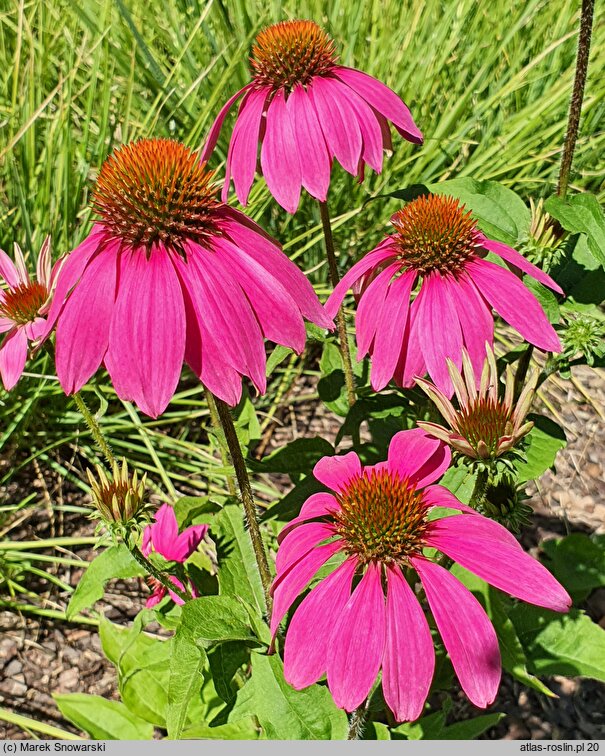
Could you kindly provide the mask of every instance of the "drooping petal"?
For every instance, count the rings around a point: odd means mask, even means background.
[[[152,535],[153,525],[149,525],[144,528],[143,534],[141,550],[144,556],[148,556],[151,551],[153,546],[152,539]]]
[[[159,508],[154,517],[155,522],[149,527],[149,538],[155,551],[163,556],[170,561],[174,558],[170,555],[178,534],[178,525],[173,507],[166,503]]]
[[[362,138],[356,116],[347,99],[348,91],[344,85],[336,79],[321,77],[315,77],[307,90],[317,112],[318,119],[331,154],[335,156],[345,170],[356,176],[362,149]]]
[[[312,196],[322,202],[326,201],[330,181],[331,161],[320,124],[319,124],[314,106],[302,85],[297,84],[293,89],[287,101],[291,121],[293,125],[301,169],[302,184]]]
[[[14,246],[14,255],[15,265],[20,283],[25,284],[30,283],[30,279],[29,274],[23,253],[19,244],[15,241]]]
[[[543,565],[522,550],[518,542],[511,543],[506,528],[481,516],[471,519],[460,515],[446,518],[431,523],[430,534],[427,534],[427,543],[443,552],[464,567],[496,587],[521,600],[556,611],[567,612],[571,605],[571,599],[565,590]]]
[[[338,492],[345,490],[349,481],[353,478],[361,475],[362,467],[359,457],[356,452],[352,451],[344,455],[332,456],[326,456],[320,459],[316,464],[313,470],[315,478],[332,490]]]
[[[361,296],[358,306],[355,321],[356,325],[357,353],[358,360],[362,359],[369,351],[376,333],[392,277],[399,268],[399,264],[391,264],[378,274],[369,284]]]
[[[327,664],[327,652],[332,629],[335,625],[350,596],[352,579],[357,566],[357,560],[351,557],[317,585],[305,598],[296,610],[287,630],[284,652],[284,676],[287,682],[298,690],[314,683],[325,673]]]
[[[211,128],[204,146],[200,154],[200,162],[206,162],[216,146],[221,129],[226,116],[232,105],[250,89],[252,85],[248,84],[229,98],[223,107],[220,111]]]
[[[485,708],[493,702],[497,693],[501,676],[501,660],[497,637],[491,622],[478,601],[448,570],[421,557],[412,557],[412,564],[419,574],[431,610],[457,676],[465,693],[476,706]]]
[[[298,516],[285,525],[278,536],[277,540],[279,544],[291,531],[302,523],[312,519],[331,514],[341,508],[335,497],[331,494],[323,492],[319,492],[310,496],[304,503]]]
[[[406,139],[417,144],[423,144],[423,135],[416,125],[407,106],[395,92],[378,80],[361,71],[343,66],[337,66],[334,71],[338,78],[365,99],[367,103],[389,120]]]
[[[264,88],[249,92],[241,108],[233,130],[230,147],[230,170],[238,200],[243,205],[247,204],[249,193],[253,182],[257,164],[258,144],[262,117],[267,97],[267,92]]]
[[[268,188],[276,200],[287,212],[295,213],[298,207],[301,192],[302,176],[296,140],[285,99],[284,90],[280,89],[274,95],[267,110],[266,121],[266,129],[261,150],[261,166]]]
[[[116,298],[116,277],[118,261],[114,249],[108,248],[96,256],[85,269],[80,280],[65,305],[56,326],[56,369],[62,387],[66,394],[71,394],[79,390],[98,369],[104,357],[108,344],[110,327]]]
[[[205,536],[208,530],[208,525],[203,524],[201,525],[194,525],[187,528],[179,534],[175,541],[173,546],[171,560],[183,563],[197,550],[199,545]]]
[[[328,686],[337,706],[351,712],[364,701],[377,677],[383,657],[385,647],[386,615],[385,601],[381,581],[381,566],[370,562],[365,573],[341,612],[338,620],[333,627],[327,653],[327,676]]]
[[[388,465],[391,472],[398,474],[401,479],[409,479],[417,488],[421,488],[432,483],[440,477],[448,467],[451,459],[451,453],[447,445],[418,428],[400,431],[391,440],[388,452]]]
[[[41,317],[36,317],[35,320],[25,325],[25,330],[27,337],[31,341],[37,341],[43,337],[46,332],[46,319]],[[2,330],[2,323],[0,318],[0,333]]]
[[[0,275],[6,282],[10,288],[16,288],[20,282],[19,274],[14,263],[8,255],[0,248]]]
[[[306,340],[306,333],[303,320],[298,306],[281,283],[262,266],[227,239],[223,238],[215,240],[215,245],[225,257],[234,277],[242,288],[251,304],[264,336],[274,342],[291,348],[299,353],[303,350]]]
[[[375,391],[379,391],[386,386],[393,376],[396,369],[403,341],[410,303],[410,294],[416,279],[416,274],[412,271],[408,271],[403,274],[390,285],[380,316],[380,321],[377,327],[372,352],[371,384]]]
[[[276,578],[272,586],[273,604],[270,627],[272,636],[274,636],[284,616],[296,598],[304,589],[319,569],[327,560],[341,549],[342,544],[337,541],[314,548],[284,573]]]
[[[398,384],[404,387],[410,387],[414,385],[416,376],[421,377],[427,372],[421,346],[418,323],[419,301],[422,295],[422,288],[420,293],[412,303],[407,321],[403,339],[403,344],[395,374],[395,379]]]
[[[491,240],[483,237],[482,242],[482,246],[486,249],[496,254],[506,262],[514,266],[523,272],[531,276],[536,280],[560,294],[563,295],[564,293],[560,286],[547,274],[538,267],[530,262],[521,254],[516,250],[500,242]]]
[[[440,485],[431,485],[424,489],[423,494],[423,498],[426,503],[433,507],[445,507],[457,510],[471,514],[478,514],[475,510],[459,501],[451,491]]]
[[[441,273],[433,272],[426,277],[422,285],[422,299],[418,306],[418,325],[421,347],[428,372],[434,383],[449,397],[453,394],[453,388],[446,362],[448,356],[459,369],[462,363],[462,336],[455,306],[451,299],[448,289],[444,287]]]
[[[349,102],[355,113],[362,138],[362,160],[370,166],[376,173],[380,173],[382,169],[383,155],[383,139],[381,126],[378,115],[367,103],[364,99],[360,97],[352,90],[349,91]]]
[[[51,289],[52,279],[52,266],[51,249],[50,236],[47,236],[43,242],[38,257],[36,267],[36,274],[38,282],[42,283],[47,289]]]
[[[435,666],[435,656],[431,634],[425,615],[414,593],[403,576],[399,566],[389,566],[386,571],[388,580],[386,610],[386,643],[382,667],[383,673],[382,684],[385,701],[393,713],[397,721],[413,721],[421,715],[431,684]]]
[[[333,318],[336,314],[347,292],[357,280],[359,280],[365,273],[392,258],[396,257],[397,250],[389,238],[388,244],[382,244],[367,254],[350,269],[343,277],[335,288],[325,304],[325,309],[328,315]]]
[[[109,333],[109,344],[105,359],[105,363],[117,393],[122,399],[134,401],[141,410],[152,417],[157,417],[163,412],[174,394],[180,377],[185,350],[185,308],[180,284],[174,267],[167,252],[161,249],[153,249],[148,260],[143,250],[122,253],[118,294]]]
[[[503,319],[519,332],[523,338],[535,346],[546,351],[561,352],[561,344],[557,335],[536,298],[512,272],[484,259],[477,259],[468,264],[468,271],[474,283],[482,294]]]
[[[0,347],[0,374],[5,389],[9,391],[16,385],[22,374],[26,363],[28,348],[27,336],[23,328],[19,327],[6,335]]]
[[[147,599],[145,605],[147,609],[151,609],[162,601],[167,592],[165,587],[161,585],[156,586],[151,595]]]
[[[276,559],[276,570],[278,575],[284,573],[290,566],[303,557],[312,549],[322,542],[334,536],[335,532],[334,526],[330,523],[312,522],[307,524],[303,524],[299,527],[289,533],[280,543]]]

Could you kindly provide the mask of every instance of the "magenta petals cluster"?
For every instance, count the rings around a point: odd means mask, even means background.
[[[572,601],[564,589],[540,563],[524,552],[517,540],[504,527],[462,504],[445,488],[435,483],[450,464],[450,449],[418,428],[396,434],[390,444],[387,462],[364,467],[355,452],[319,460],[313,474],[330,492],[314,494],[305,502],[299,515],[281,533],[273,591],[274,605],[270,628],[274,636],[290,607],[327,562],[334,568],[314,586],[295,610],[286,629],[284,660],[285,679],[299,690],[325,677],[337,705],[351,712],[364,702],[382,670],[382,687],[386,703],[398,721],[413,720],[421,714],[432,680],[435,661],[432,638],[426,617],[412,586],[419,577],[430,609],[462,687],[475,706],[486,707],[494,700],[501,676],[501,658],[495,630],[480,603],[454,575],[439,564],[439,559],[425,552],[433,548],[497,588],[521,600],[560,612],[567,611]],[[450,515],[430,518],[434,509],[443,507]]]
[[[191,526],[179,533],[178,525],[173,507],[168,504],[163,504],[154,515],[155,522],[145,528],[143,534],[142,553],[146,558],[153,552],[160,554],[164,559],[181,564],[185,563],[195,552],[208,531],[208,525],[199,525]],[[165,596],[168,590],[159,582],[153,584],[153,591],[146,603],[147,608],[151,608],[159,603]],[[180,591],[184,590],[184,584],[176,577],[172,575],[168,578]],[[185,602],[173,591],[168,591],[173,601],[181,606]],[[194,585],[190,581],[190,588],[193,596],[198,596]]]
[[[405,103],[387,86],[364,72],[337,64],[333,41],[312,21],[290,21],[274,25],[259,34],[252,52],[253,79],[227,101],[215,120],[202,153],[202,160],[206,160],[215,148],[225,117],[233,105],[241,99],[228,150],[223,198],[225,202],[232,179],[239,202],[246,204],[258,165],[274,198],[287,212],[296,213],[302,188],[319,201],[326,202],[333,159],[337,160],[347,172],[362,179],[365,164],[377,172],[381,171],[384,151],[391,149],[390,122],[407,141],[421,145],[423,139]]]
[[[46,330],[46,317],[57,273],[60,263],[52,267],[51,258],[50,237],[47,237],[41,247],[36,266],[36,279],[32,280],[28,272],[23,253],[19,245],[15,243],[15,259],[14,263],[4,251],[0,249],[0,275],[6,284],[6,289],[0,288],[0,333],[6,334],[0,347],[0,376],[6,390],[12,389],[22,375],[26,361],[30,342],[39,342]]]

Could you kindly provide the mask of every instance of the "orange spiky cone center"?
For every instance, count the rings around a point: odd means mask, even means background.
[[[384,563],[405,563],[410,556],[420,551],[427,526],[427,507],[421,493],[417,492],[411,483],[386,470],[380,471],[373,470],[349,481],[346,490],[337,495],[341,508],[334,516],[337,534],[344,540],[346,552],[357,556],[361,563],[376,561]]]
[[[328,74],[337,62],[334,41],[313,21],[296,20],[277,23],[268,27],[260,32],[253,46],[250,60],[255,82],[260,85],[268,85],[276,89],[283,87],[289,93],[296,84],[307,85],[313,77]]]
[[[456,430],[477,452],[479,448],[479,442],[483,442],[491,455],[496,453],[499,440],[512,432],[511,409],[505,406],[502,402],[487,398],[479,397],[466,407],[461,408],[457,414]]]
[[[132,248],[142,247],[149,253],[157,243],[179,252],[183,252],[183,243],[188,240],[203,244],[218,231],[214,212],[220,203],[215,197],[216,189],[212,184],[214,173],[201,164],[197,153],[179,142],[168,139],[142,139],[118,148],[104,163],[99,174],[93,194],[93,205],[110,237]]]
[[[49,294],[48,289],[42,283],[36,282],[30,282],[26,283],[21,283],[15,288],[4,291],[4,300],[0,305],[0,317],[4,317],[8,318],[19,325],[23,325],[33,322],[38,315],[40,310],[48,298]]]
[[[456,198],[438,195],[423,195],[412,201],[392,216],[391,222],[396,231],[395,240],[399,249],[400,259],[409,267],[425,275],[435,270],[445,274],[458,274],[476,253],[478,233],[475,222],[470,212],[466,212]]]

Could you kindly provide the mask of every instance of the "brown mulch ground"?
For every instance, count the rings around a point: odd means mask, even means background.
[[[557,380],[549,384],[544,411],[554,416],[567,430],[568,446],[557,456],[556,473],[549,472],[529,491],[536,516],[531,528],[524,530],[522,541],[527,548],[535,549],[539,541],[571,532],[605,532],[605,373],[583,368],[575,372],[572,381]],[[0,705],[20,714],[75,732],[74,728],[63,720],[52,699],[52,693],[81,692],[117,699],[115,670],[102,654],[95,627],[78,626],[0,611]],[[505,675],[500,693],[491,710],[505,712],[508,717],[486,734],[489,739],[590,739],[605,738],[605,685],[591,680],[557,677],[546,681],[559,698],[548,699],[528,690]],[[295,437],[319,434],[327,438],[333,437],[333,428],[325,415],[316,411],[317,403],[310,403],[306,415],[301,404],[297,405],[296,414],[285,409],[271,445],[291,440]],[[99,607],[114,622],[128,624],[143,605],[147,590],[139,581],[113,582]],[[43,511],[23,523],[23,538],[47,537],[49,522]],[[605,627],[605,588],[592,593],[585,607],[595,621]],[[92,535],[93,525],[79,517],[67,516],[60,529],[64,535]],[[455,703],[453,714],[457,720],[475,716],[478,712],[462,695]],[[48,607],[65,607],[64,598],[55,591],[49,596],[47,583],[27,587],[49,597]],[[28,738],[28,734],[18,728],[0,723],[0,738]],[[59,575],[73,587],[82,573],[74,568]],[[83,559],[93,558],[89,548],[75,551]],[[3,491],[3,498],[10,497],[11,491]]]

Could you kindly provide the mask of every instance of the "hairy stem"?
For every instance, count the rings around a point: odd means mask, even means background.
[[[239,488],[246,521],[265,596],[267,611],[270,615],[272,604],[270,589],[272,580],[265,548],[262,537],[257,516],[257,512],[253,497],[251,485],[246,466],[229,407],[219,398],[215,397],[216,407],[234,468]]]
[[[513,395],[515,403],[522,392],[524,384],[533,353],[534,347],[529,343],[519,360],[515,374]]]
[[[342,358],[348,402],[351,407],[355,404],[356,396],[353,371],[346,329],[344,308],[342,304],[338,311],[336,320],[338,333],[339,346]],[[335,288],[340,280],[338,271],[328,207],[326,202],[318,201],[324,236],[331,284]]]
[[[473,492],[469,504],[473,509],[477,509],[483,503],[489,480],[489,474],[487,470],[483,469],[478,472]]]
[[[347,740],[360,740],[362,736],[369,702],[369,697],[365,702],[358,707],[352,714],[350,719]]]
[[[156,568],[143,554],[137,546],[131,544],[126,541],[127,546],[135,560],[154,578],[160,582],[162,586],[176,595],[185,602],[191,598],[188,594],[179,588],[161,571]]]
[[[219,415],[214,395],[204,386],[205,397],[208,405],[211,423],[219,442],[221,458],[224,467],[228,466],[230,462],[229,455],[229,449],[226,442],[225,436]],[[236,488],[233,475],[226,475],[228,492],[231,496],[236,496]]]
[[[568,122],[560,168],[557,193],[560,197],[564,198],[567,192],[571,168],[578,135],[580,119],[589,60],[594,9],[594,0],[582,0],[581,18],[574,81],[568,117]]]
[[[93,438],[96,444],[108,463],[110,468],[112,468],[116,460],[99,424],[87,406],[80,392],[74,392],[73,398],[76,405],[90,431]]]

